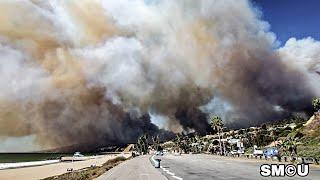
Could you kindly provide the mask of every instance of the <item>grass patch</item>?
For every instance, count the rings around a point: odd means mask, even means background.
[[[319,145],[315,146],[300,146],[296,147],[298,148],[298,156],[305,157],[307,157],[320,158],[320,150]]]
[[[50,177],[43,179],[46,180],[67,180],[65,179],[72,180],[91,180],[96,178],[112,168],[116,166],[122,162],[126,160],[126,158],[122,157],[117,157],[117,158],[109,160],[101,166],[91,167],[70,172],[60,175]]]
[[[298,150],[298,156],[307,157],[320,158],[320,139],[318,138],[313,138],[307,137],[309,138],[304,138],[299,141],[303,143],[303,144],[298,146],[297,148]]]

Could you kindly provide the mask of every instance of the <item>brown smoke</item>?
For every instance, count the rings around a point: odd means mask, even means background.
[[[319,69],[319,43],[311,39],[298,41],[294,40],[288,41],[284,47],[277,49],[275,35],[269,31],[268,23],[261,20],[258,11],[246,0],[229,1],[191,0],[179,1],[107,0],[86,0],[54,1],[36,0],[13,1],[0,1],[0,137],[18,137],[36,134],[36,139],[44,148],[50,148],[68,145],[91,146],[132,142],[143,133],[155,134],[160,133],[171,134],[162,130],[152,123],[150,112],[166,118],[165,127],[172,132],[187,131],[196,131],[203,134],[211,130],[206,119],[209,113],[220,114],[228,126],[246,126],[269,120],[278,119],[295,112],[303,112],[310,108],[310,99],[319,94],[319,75],[314,76]],[[301,56],[290,56],[291,52],[301,51]],[[308,51],[299,50],[313,47]],[[299,60],[306,63],[295,63]],[[308,44],[303,47],[299,43]]]

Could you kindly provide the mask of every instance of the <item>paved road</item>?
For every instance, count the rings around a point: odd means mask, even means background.
[[[99,180],[166,180],[167,178],[161,174],[162,173],[153,167],[148,159],[152,156],[140,156],[124,162],[108,171],[104,174],[96,179]]]
[[[171,180],[183,179],[188,180],[200,180],[215,179],[220,180],[225,179],[232,180],[247,179],[245,180],[253,179],[251,180],[264,179],[262,180],[271,179],[275,179],[279,180],[284,178],[276,178],[260,177],[260,165],[265,162],[254,160],[234,159],[223,157],[208,155],[201,154],[191,155],[183,155],[181,156],[167,155],[158,157],[154,157],[162,159],[161,163],[162,169],[158,169]],[[301,178],[305,180],[309,179],[314,180],[320,180],[320,169],[318,168],[310,167],[311,171],[307,177]],[[299,179],[295,176],[294,178],[286,178],[287,179]]]

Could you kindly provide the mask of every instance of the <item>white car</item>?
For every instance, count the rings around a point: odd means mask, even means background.
[[[253,153],[253,155],[258,156],[262,156],[263,154],[263,150],[261,150],[255,149]]]
[[[163,156],[163,152],[161,151],[157,151],[156,154],[157,155]]]
[[[238,154],[238,151],[237,150],[233,150],[230,152],[233,156],[234,155]]]
[[[75,152],[73,156],[74,157],[84,157],[84,155],[83,155],[79,152]]]

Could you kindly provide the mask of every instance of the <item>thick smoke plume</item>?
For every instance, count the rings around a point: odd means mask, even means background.
[[[0,8],[0,137],[17,137],[35,135],[38,142],[45,147],[56,147],[75,144],[112,144],[132,142],[143,133],[155,134],[164,132],[151,122],[149,113],[166,118],[163,126],[171,132],[192,131],[204,133],[210,130],[206,116],[211,113],[220,114],[228,126],[245,126],[283,117],[291,113],[307,111],[312,97],[320,94],[319,90],[320,46],[318,42],[310,38],[300,40],[290,39],[284,47],[278,48],[275,34],[269,31],[269,24],[261,19],[261,13],[246,0],[197,0],[162,0],[50,0],[1,0]]]

